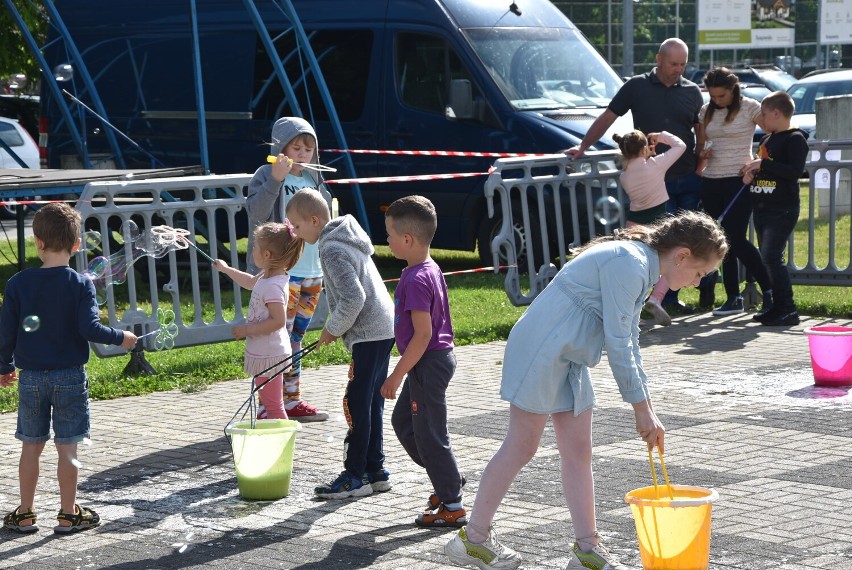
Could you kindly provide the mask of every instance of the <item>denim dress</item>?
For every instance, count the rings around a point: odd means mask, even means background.
[[[649,399],[646,376],[643,370],[639,348],[639,317],[646,295],[660,277],[659,256],[653,248],[641,242],[625,240],[614,240],[593,246],[565,265],[533,302],[513,328],[508,339],[503,362],[501,398],[528,412],[546,414],[573,410],[576,416],[594,405],[595,399],[589,368],[599,364],[604,348],[622,398],[630,404]]]

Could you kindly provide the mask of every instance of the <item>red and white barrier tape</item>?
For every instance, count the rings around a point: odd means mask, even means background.
[[[473,269],[453,271],[447,272],[443,272],[442,275],[447,276],[472,273],[492,272],[496,270],[505,269],[517,266],[511,265],[505,266],[494,266],[477,268]],[[400,278],[396,278],[392,279],[389,279],[382,281],[386,283],[391,282],[396,282],[400,280]]]
[[[456,173],[423,175],[397,176],[362,178],[338,179],[327,179],[323,182],[327,184],[351,184],[356,183],[360,184],[375,183],[400,182],[435,180],[440,180],[483,176],[487,176],[487,172],[481,173]]]
[[[423,150],[389,150],[367,149],[324,149],[320,152],[359,154],[401,155],[414,156],[439,156],[462,157],[479,157],[500,158],[533,156],[546,156],[546,154],[522,153],[477,152],[457,151]]]

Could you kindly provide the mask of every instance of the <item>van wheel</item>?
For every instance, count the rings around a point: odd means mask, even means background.
[[[481,263],[485,266],[491,266],[494,262],[491,250],[491,242],[498,233],[502,224],[502,216],[498,215],[493,218],[485,218],[480,225],[478,236],[478,250]],[[513,206],[512,212],[513,224],[513,236],[518,266],[521,273],[527,273],[527,256],[530,236],[526,233],[523,223],[523,216],[520,206]],[[535,211],[529,211],[530,225],[533,230],[534,239],[538,237],[538,230],[540,226],[539,217]],[[534,268],[539,268],[543,262],[543,253],[541,245],[537,239],[534,248],[535,259]],[[502,250],[498,250],[497,265],[504,266],[509,264],[509,259]]]

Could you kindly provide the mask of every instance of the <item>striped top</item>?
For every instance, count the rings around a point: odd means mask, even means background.
[[[760,113],[760,103],[751,98],[743,97],[739,111],[733,121],[725,123],[728,109],[716,109],[710,122],[705,129],[706,140],[712,141],[712,155],[703,174],[704,178],[720,178],[740,176],[739,169],[752,158],[752,145],[755,128],[755,119]],[[699,119],[702,123],[708,108],[709,103],[704,105],[699,113]]]

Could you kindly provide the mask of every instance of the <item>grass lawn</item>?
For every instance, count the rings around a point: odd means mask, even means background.
[[[146,359],[156,370],[157,374],[146,376],[128,376],[123,372],[129,358],[125,356],[101,359],[93,355],[87,367],[90,380],[90,391],[92,399],[106,399],[173,389],[188,391],[202,390],[210,383],[242,377],[243,341],[232,341],[183,349],[146,353]],[[475,344],[504,339],[526,308],[511,306],[503,289],[503,276],[490,273],[470,273],[447,277],[454,328],[458,345]],[[795,286],[795,297],[801,313],[808,315],[843,318],[852,312],[852,298],[847,287]],[[476,252],[433,250],[433,256],[444,271],[471,269],[481,266]],[[349,355],[339,342],[316,351],[306,357],[304,364],[306,368],[348,363]],[[378,246],[375,261],[384,279],[398,278],[404,263],[393,258],[386,246]],[[0,258],[5,258],[0,267],[0,278],[4,284],[14,272],[15,242],[0,243]],[[814,254],[817,265],[824,266],[828,257],[828,230],[825,223],[817,223],[818,247]],[[0,413],[17,409],[17,388],[0,388]],[[806,212],[796,229],[797,243],[806,244],[808,225]],[[836,253],[838,265],[842,267],[849,263],[849,240],[838,239],[846,248]],[[684,302],[698,305],[698,291],[693,289],[683,291],[680,297]],[[27,245],[28,267],[37,267],[39,263],[31,239]],[[803,266],[809,257],[805,247],[795,250],[796,265]],[[838,236],[849,236],[850,216],[845,216],[837,230]],[[305,337],[306,344],[318,339],[318,331],[311,331]],[[723,300],[724,292],[720,283],[717,287],[717,298]],[[122,292],[120,285],[115,291],[120,301]],[[389,283],[389,291],[393,289],[395,283]],[[245,291],[246,303],[250,294]]]

